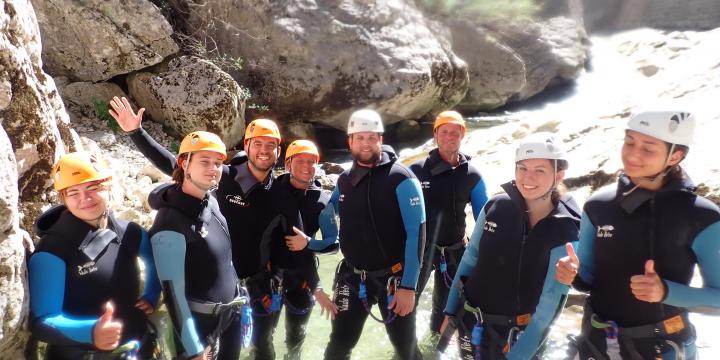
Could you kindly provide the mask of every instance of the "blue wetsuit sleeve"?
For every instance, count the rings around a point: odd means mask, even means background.
[[[703,287],[699,288],[691,287],[687,285],[665,280],[668,289],[668,293],[664,302],[666,304],[679,307],[707,307],[720,308],[720,222],[716,222],[706,228],[695,237],[692,247],[698,261],[698,265],[703,281]]]
[[[50,253],[44,252],[38,252],[31,257],[28,264],[30,295],[30,305],[33,318],[31,322],[31,331],[35,337],[47,343],[61,345],[77,345],[81,344],[92,345],[92,332],[97,319],[79,319],[66,316],[62,311],[65,291],[66,264],[62,259]]]
[[[529,324],[516,343],[507,354],[507,360],[519,359],[531,359],[535,354],[544,341],[549,328],[562,310],[569,290],[569,286],[559,283],[555,278],[555,266],[559,259],[566,255],[566,250],[564,245],[553,248],[551,251],[547,270],[542,292],[537,306]],[[574,241],[572,246],[577,247],[577,241]]]
[[[133,142],[142,154],[151,161],[151,163],[164,173],[170,177],[176,165],[176,157],[150,136],[144,129],[140,128],[139,131],[133,133],[129,136]]]
[[[415,178],[407,178],[398,185],[396,189],[396,194],[406,234],[403,273],[402,279],[400,287],[415,290],[417,283],[419,274],[421,259],[425,241],[425,221],[424,201],[422,192],[419,181]]]
[[[332,245],[338,242],[338,230],[334,206],[329,202],[326,207],[318,214],[318,222],[322,236],[322,239],[311,239],[308,244],[308,249],[309,249],[315,252],[321,252]]]
[[[573,282],[573,287],[580,291],[588,292],[591,288],[594,280],[594,245],[596,233],[596,227],[589,218],[587,214],[583,212],[581,220],[579,235],[579,240],[577,248],[577,254],[580,264],[578,274]]]
[[[470,197],[472,210],[474,219],[478,220],[477,219],[484,206],[488,199],[486,187],[485,183],[482,177],[480,177],[477,183],[473,189],[472,189]]]
[[[154,254],[158,277],[162,285],[175,334],[180,338],[180,344],[175,344],[178,348],[178,354],[184,354],[190,358],[203,352],[204,348],[197,332],[187,300],[185,290],[185,267],[186,243],[183,235],[173,231],[162,231],[155,234],[151,237],[152,250]]]
[[[339,199],[340,195],[338,187],[338,186],[337,182],[336,185],[330,197],[330,199],[328,203],[328,206],[332,206],[335,214],[339,214]]]
[[[455,315],[462,304],[461,301],[462,296],[461,291],[463,285],[462,278],[469,276],[475,267],[479,256],[479,244],[484,230],[485,220],[485,212],[481,211],[476,221],[474,229],[470,238],[469,244],[464,253],[461,260],[454,278],[452,286],[449,291],[448,298],[444,312],[450,315]]]
[[[145,270],[144,289],[142,296],[144,299],[152,304],[154,308],[157,308],[157,304],[159,299],[161,288],[157,275],[152,248],[147,232],[143,228],[139,254],[142,262],[143,262]]]

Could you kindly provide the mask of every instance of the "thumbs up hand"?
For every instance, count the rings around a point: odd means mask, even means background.
[[[559,260],[556,265],[556,270],[555,277],[557,281],[563,284],[567,285],[571,285],[574,279],[577,274],[579,267],[579,260],[577,256],[571,243],[566,243],[565,248],[566,246],[567,255]]]
[[[647,260],[645,264],[645,274],[632,276],[630,280],[630,285],[633,295],[639,300],[654,303],[660,302],[664,299],[666,290],[663,282],[655,271],[654,260]]]
[[[122,322],[113,320],[114,306],[110,301],[106,303],[104,314],[103,313],[96,323],[93,329],[93,343],[95,347],[101,350],[114,350],[119,344],[122,332]]]

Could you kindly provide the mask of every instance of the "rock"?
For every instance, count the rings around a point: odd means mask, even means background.
[[[577,78],[583,70],[588,57],[589,42],[582,26],[574,20],[563,17],[557,17],[538,23],[509,23],[495,24],[491,27],[491,32],[501,41],[508,45],[519,54],[525,64],[527,85],[514,97],[513,101],[523,101],[551,86]]]
[[[162,182],[167,181],[171,178],[162,172],[153,165],[151,163],[147,163],[142,169],[140,173],[150,178],[154,182]]]
[[[465,96],[456,107],[459,111],[474,113],[478,111],[494,109],[503,105],[514,95],[520,92],[526,84],[525,74],[526,70],[524,62],[514,50],[500,42],[485,29],[467,20],[460,19],[452,20],[447,19],[446,24],[451,28],[453,49],[468,64],[469,80],[468,90]]]
[[[395,136],[395,140],[399,142],[405,142],[415,140],[421,132],[420,125],[417,121],[413,120],[403,120],[397,124],[394,132]]]
[[[18,190],[17,185],[18,177],[16,160],[11,147],[10,141],[4,130],[0,126],[0,168],[4,169],[0,173],[0,349],[3,358],[24,358],[22,351],[29,335],[23,327],[23,321],[27,315],[27,302],[25,256],[26,250],[32,250],[32,243],[26,233],[19,228]],[[7,14],[0,12],[0,25]]]
[[[83,1],[65,0],[33,0],[43,40],[43,58],[48,72],[55,76],[62,75],[74,80],[98,82],[105,80],[117,75],[132,72],[160,62],[167,56],[176,53],[179,48],[171,38],[172,29],[157,7],[147,0],[126,0],[119,4],[102,0],[87,0]]]
[[[339,164],[328,162],[323,162],[325,163],[321,163],[320,168],[328,175],[334,174],[337,175],[341,174],[345,169]]]
[[[196,31],[202,30],[210,22],[226,24],[209,28],[209,33],[198,35],[213,38],[221,52],[245,59],[238,80],[254,90],[253,97],[261,104],[267,105],[274,116],[281,121],[307,120],[344,130],[349,114],[361,107],[371,107],[380,111],[387,125],[403,119],[415,119],[447,109],[461,99],[466,90],[467,72],[464,62],[454,56],[430,30],[426,21],[411,0],[394,0],[377,2],[308,0],[302,2],[286,0],[272,2],[220,0],[206,3],[191,10],[190,21]],[[228,11],[229,8],[241,8],[243,11]]]
[[[288,144],[293,141],[297,139],[308,139],[312,140],[316,139],[315,129],[314,125],[308,122],[291,122],[282,125],[281,132],[285,143]]]
[[[161,123],[174,135],[179,138],[192,131],[205,130],[218,134],[229,148],[236,145],[244,134],[244,118],[246,95],[232,77],[210,62],[193,56],[183,56],[169,61],[167,70],[158,73],[144,72],[135,73],[128,77],[129,94],[137,101],[137,105],[146,108],[147,113],[156,121]]]
[[[67,151],[74,151],[77,145],[70,129],[68,117],[53,81],[42,69],[40,36],[36,19],[30,3],[26,1],[7,0],[0,9],[0,70],[1,82],[10,82],[10,93],[3,96],[12,99],[7,106],[0,110],[0,122],[9,139],[17,163],[18,179],[17,185],[20,193],[22,220],[22,228],[28,230],[32,229],[32,223],[38,214],[42,205],[47,203],[51,167],[58,156]]]
[[[654,75],[659,71],[659,67],[657,65],[653,64],[639,64],[638,70],[644,75],[647,77],[650,77]]]
[[[83,117],[88,117],[94,119],[100,119],[99,111],[107,111],[109,106],[108,103],[114,96],[120,97],[127,97],[124,91],[117,85],[113,83],[97,83],[85,82],[63,83],[56,81],[60,95],[70,116],[71,122],[75,123]],[[98,125],[106,128],[107,124],[98,124]],[[138,111],[134,104],[130,104],[133,106],[133,110]]]

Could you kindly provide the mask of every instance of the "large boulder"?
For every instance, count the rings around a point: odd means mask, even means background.
[[[27,230],[32,229],[32,223],[42,206],[48,202],[48,189],[51,185],[50,172],[55,159],[62,153],[75,150],[78,143],[77,135],[70,129],[68,117],[54,83],[53,79],[42,71],[40,34],[32,6],[28,1],[18,0],[8,0],[0,10],[0,84],[1,92],[0,122],[9,139],[17,164],[17,183],[21,202],[20,211],[23,215],[21,223],[23,228]]]
[[[32,248],[27,235],[19,226],[17,175],[17,166],[8,137],[4,130],[0,126],[0,168],[4,169],[0,173],[0,353],[0,357],[6,359],[24,359],[23,350],[29,334],[22,328],[28,312],[27,303],[25,253],[27,247]],[[0,12],[0,16],[5,15]]]
[[[499,41],[486,29],[468,20],[445,20],[452,33],[452,46],[455,53],[467,62],[469,75],[469,86],[466,95],[456,107],[459,111],[468,112],[493,109],[502,106],[513,96],[522,91],[526,84],[526,70],[524,61],[515,51]]]
[[[178,45],[171,39],[172,29],[157,7],[147,0],[125,0],[121,2],[109,2],[105,0],[32,0],[39,21],[43,42],[43,54],[48,72],[54,76],[66,76],[72,80],[89,81],[99,81],[106,80],[116,75],[128,73],[161,62],[165,57],[178,51]]]
[[[88,82],[75,82],[69,83],[60,81],[56,78],[56,82],[60,94],[74,127],[77,131],[78,122],[83,118],[99,118],[109,122],[109,114],[103,115],[100,113],[106,113],[108,109],[108,102],[115,96],[120,97],[127,96],[123,90],[115,83],[107,82],[96,83]]]
[[[156,121],[161,122],[173,135],[180,137],[195,130],[206,130],[217,134],[222,137],[228,147],[239,143],[244,133],[244,116],[247,93],[236,82],[233,78],[211,62],[192,56],[183,56],[171,60],[166,67],[161,67],[155,72],[141,72],[132,74],[128,78],[129,93],[136,101],[138,107],[145,107],[148,114]]]
[[[417,118],[444,110],[460,100],[466,90],[467,72],[464,62],[456,58],[437,38],[412,0],[395,0],[367,2],[345,0],[331,1],[308,0],[303,2],[286,0],[268,2],[254,1],[219,0],[192,7],[189,21],[200,37],[213,39],[221,52],[244,59],[244,68],[238,76],[239,80],[253,89],[254,102],[269,106],[271,112],[282,121],[301,120],[324,124],[344,131],[349,113],[361,107],[372,107],[380,111],[388,124],[407,118]],[[209,32],[199,32],[207,27]]]
[[[495,36],[519,54],[525,64],[527,85],[512,99],[516,101],[523,101],[551,86],[576,79],[582,72],[588,58],[589,42],[587,35],[582,25],[575,20],[565,17],[556,17],[540,22],[498,23],[488,27]]]

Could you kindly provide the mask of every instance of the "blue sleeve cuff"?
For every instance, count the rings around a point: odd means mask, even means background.
[[[477,220],[478,217],[488,199],[486,187],[485,182],[481,176],[477,183],[471,192],[471,205],[473,213],[473,217]]]
[[[148,233],[143,229],[139,255],[144,265],[145,270],[144,289],[142,297],[156,308],[158,303],[161,289],[157,274],[152,250],[152,246],[148,237]]]
[[[319,252],[338,242],[339,235],[335,213],[335,208],[330,202],[320,213],[318,217],[318,221],[322,237],[321,241],[313,239],[309,241],[308,246],[310,250]]]
[[[550,327],[561,311],[563,307],[569,287],[558,282],[555,278],[555,266],[559,259],[566,255],[565,245],[556,247],[551,250],[550,256],[543,288],[538,304],[529,324],[516,343],[507,354],[507,359],[529,359],[533,357],[545,339],[546,330]],[[572,246],[577,247],[577,241],[574,241]]]
[[[76,319],[68,317],[62,311],[64,299],[65,286],[66,264],[62,259],[48,252],[40,252],[32,255],[28,263],[30,298],[30,306],[32,314],[35,319],[32,323],[33,333],[39,339],[50,343],[69,344],[75,343],[92,345],[92,330],[97,319]]]
[[[698,265],[703,282],[703,287],[697,288],[665,280],[667,287],[668,293],[664,302],[666,304],[679,307],[720,307],[720,222],[716,222],[706,228],[695,237],[692,247],[698,261]]]
[[[181,345],[184,351],[179,352],[188,355],[200,354],[204,349],[194,323],[186,297],[185,286],[185,265],[186,247],[184,235],[171,231],[162,231],[153,235],[151,239],[152,249],[154,254],[158,277],[163,286],[163,290],[166,295],[166,301],[172,301],[174,312],[170,314],[174,329],[181,341]]]
[[[401,182],[396,189],[396,194],[401,213],[406,234],[403,275],[400,287],[408,289],[415,289],[417,284],[418,279],[422,253],[425,241],[425,221],[424,200],[419,181],[415,178],[408,178]]]
[[[581,279],[582,283],[591,286],[594,280],[594,245],[596,234],[596,227],[589,218],[587,214],[583,212],[581,220],[578,245],[577,246],[577,253],[580,264],[578,275]]]

